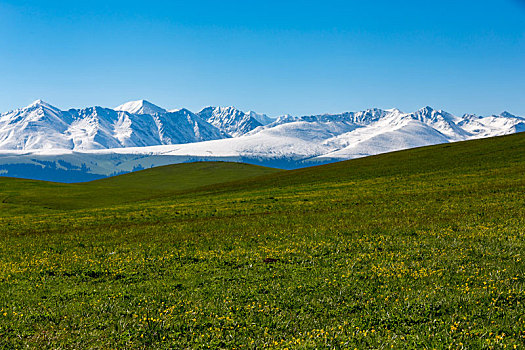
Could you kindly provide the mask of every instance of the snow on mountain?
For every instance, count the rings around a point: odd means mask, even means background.
[[[247,114],[252,118],[256,120],[262,125],[267,125],[276,120],[272,118],[271,118],[264,114],[260,114],[253,111],[249,111]]]
[[[422,146],[464,140],[472,136],[469,132],[464,130],[456,124],[457,118],[445,112],[435,110],[429,107],[425,107],[413,113],[403,113],[396,109],[386,111],[378,110],[370,110],[365,113],[355,113],[350,117],[359,127],[324,141],[324,143],[337,150],[313,159],[349,159]]]
[[[326,144],[338,149],[315,158],[316,160],[325,159],[350,159],[405,149],[430,145],[450,142],[446,135],[418,120],[409,120],[407,119],[383,129],[379,125],[368,128],[359,128],[352,132],[346,133],[325,141]]]
[[[66,112],[71,115],[74,121],[69,126],[64,135],[72,141],[73,145],[70,149],[81,150],[87,150],[109,148],[122,147],[122,143],[119,142],[119,139],[114,137],[112,129],[113,124],[117,121],[119,113],[113,110],[100,107],[92,107],[78,110],[72,109]]]
[[[475,137],[470,133],[460,128],[454,121],[456,117],[442,111],[425,108],[413,113],[403,113],[397,109],[387,110],[372,109],[362,112],[300,117],[285,116],[268,125],[259,127],[239,137],[195,143],[148,147],[143,149],[133,148],[114,150],[122,154],[154,154],[159,157],[176,157],[195,160],[222,159],[249,161],[260,161],[264,164],[272,164],[277,159],[295,161],[295,167],[316,163],[360,157],[415,147],[456,141]],[[513,117],[517,126],[522,119]],[[506,133],[516,132],[508,129]]]
[[[488,117],[469,115],[458,117],[446,112],[426,107],[412,113],[404,113],[396,109],[369,109],[364,111],[294,117],[288,114],[275,119],[253,112],[246,113],[231,107],[208,107],[197,113],[184,109],[167,111],[146,101],[129,102],[114,109],[93,107],[63,111],[42,101],[36,101],[29,106],[0,115],[0,172],[16,176],[25,166],[30,177],[53,164],[51,170],[62,174],[87,174],[85,179],[155,166],[191,161],[214,160],[237,161],[287,168],[292,168],[366,156],[414,147],[508,134],[525,131],[525,119],[506,112]]]
[[[287,114],[279,117],[275,119],[265,126],[268,127],[272,127],[283,124],[297,122],[317,123],[318,122],[330,123],[345,122],[343,123],[351,124],[357,127],[365,126],[377,121],[386,116],[395,112],[400,112],[396,109],[387,111],[375,108],[363,111],[355,112],[348,112],[337,114],[328,114],[304,116],[298,117]]]
[[[464,115],[458,123],[458,126],[472,135],[472,138],[480,138],[498,136],[519,132],[525,132],[525,119],[521,117],[515,116],[507,112],[504,112],[497,116],[493,115],[493,116],[484,117],[473,115]]]
[[[283,124],[298,121],[302,119],[300,117],[296,117],[289,114],[288,114],[277,117],[274,121],[273,121],[270,123],[265,125],[266,128],[275,126]]]
[[[113,109],[119,111],[124,111],[133,114],[150,114],[163,113],[167,112],[166,110],[149,102],[145,100],[139,100],[135,101],[131,101],[123,104]]]
[[[232,107],[207,107],[196,114],[198,115],[209,123],[213,125],[226,134],[233,137],[240,136],[263,125],[256,119],[255,115],[245,113]],[[263,119],[264,119],[261,115],[256,115]]]
[[[389,112],[379,109],[374,108],[363,111],[357,112],[347,112],[339,114],[327,114],[311,116],[305,116],[301,117],[302,120],[309,121],[323,121],[327,122],[336,121],[343,121],[354,124],[357,126],[366,126],[378,121],[388,115],[389,115]]]
[[[412,118],[418,120],[440,132],[450,138],[450,141],[457,141],[466,139],[471,135],[456,124],[456,122],[460,119],[446,112],[439,110],[435,110],[428,106],[408,115]]]
[[[136,110],[140,112],[134,114],[120,109],[116,110],[99,107],[93,107],[63,111],[44,102],[39,100],[27,107],[6,113],[0,115],[0,149],[9,150],[68,149],[78,150],[76,151],[126,147],[140,147],[156,145],[196,142],[227,137],[222,132],[198,116],[188,110],[182,109],[176,112],[167,112],[160,108],[147,103],[135,104],[131,103],[125,104],[131,110]],[[148,110],[165,111],[161,113],[145,114]]]
[[[42,149],[65,148],[72,148],[72,141],[67,137],[64,134],[73,120],[70,114],[64,113],[56,108],[40,100],[37,100],[27,107],[0,114],[0,149]]]
[[[179,110],[154,116],[155,122],[158,128],[159,135],[161,140],[161,144],[177,144],[204,141],[224,138],[228,136],[199,116],[184,108]]]

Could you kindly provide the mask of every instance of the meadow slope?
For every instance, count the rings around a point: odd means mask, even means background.
[[[13,179],[0,179],[0,347],[7,348],[328,348],[523,348],[525,344],[525,263],[525,133],[508,136],[427,147],[292,171],[284,171],[222,163],[210,164],[229,176],[205,176],[206,172],[196,169],[183,177],[176,168],[170,167],[83,184],[66,185]]]
[[[283,170],[239,163],[213,162],[196,162],[157,167],[149,169],[85,183],[58,183],[12,178],[0,178],[0,193],[2,197],[0,208],[3,212],[15,209],[22,212],[26,211],[33,213],[37,210],[46,209],[71,209],[101,207],[118,204],[133,203],[142,200],[149,200],[155,197],[168,197],[174,194],[212,184],[231,182],[268,174],[274,174]]]

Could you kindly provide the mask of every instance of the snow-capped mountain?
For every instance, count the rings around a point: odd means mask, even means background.
[[[261,125],[265,125],[269,124],[274,121],[274,119],[269,117],[265,114],[260,114],[253,111],[249,111],[247,114],[252,118],[259,122]]]
[[[185,109],[181,109],[175,112],[169,112],[146,101],[136,101],[125,104],[114,109],[95,107],[63,111],[40,100],[26,107],[0,115],[0,149],[19,150],[65,149],[82,151],[87,150],[127,147],[137,147],[195,142],[222,138],[227,137],[222,132],[195,114]]]
[[[268,121],[265,117],[269,119],[268,117],[251,112],[249,113],[245,113],[232,107],[207,107],[196,114],[198,115],[209,123],[213,125],[226,134],[233,137],[240,136],[257,128],[258,127],[263,125],[263,123],[259,122],[258,118],[264,121]]]
[[[24,108],[0,114],[0,174],[64,181],[82,180],[154,166],[191,161],[214,160],[238,161],[285,168],[293,168],[377,154],[414,147],[508,134],[525,131],[525,119],[506,112],[486,117],[471,115],[458,117],[444,111],[426,107],[411,113],[404,113],[397,109],[369,109],[364,111],[294,117],[288,114],[275,119],[253,112],[244,112],[231,107],[207,107],[196,114],[184,108],[169,111],[143,100],[126,103],[114,109],[95,107],[63,111],[40,100]],[[71,180],[71,174],[79,174]]]
[[[64,136],[73,120],[69,113],[64,113],[58,109],[40,100],[37,100],[27,107],[9,112],[0,114],[0,149],[50,149],[57,148],[70,149],[73,145],[70,139]]]
[[[151,114],[164,113],[168,112],[164,109],[149,102],[145,100],[139,100],[135,101],[131,101],[123,104],[113,109],[119,111],[124,111],[133,114]]]
[[[507,112],[504,112],[499,115],[493,115],[488,117],[484,117],[473,115],[465,115],[458,121],[457,125],[472,135],[476,138],[480,138],[504,135],[515,132],[525,132],[525,118],[517,117]]]
[[[497,136],[525,131],[525,119],[510,114],[490,117],[478,117],[474,120],[466,117],[459,118],[440,110],[435,110],[430,107],[425,107],[413,113],[403,113],[396,109],[385,111],[377,111],[373,114],[367,113],[354,119],[354,121],[362,126],[349,132],[338,135],[323,142],[337,150],[312,158],[316,160],[325,159],[349,159],[411,148],[443,143],[459,141],[483,137]],[[478,127],[477,124],[490,126],[483,128]],[[493,122],[494,117],[499,123]]]

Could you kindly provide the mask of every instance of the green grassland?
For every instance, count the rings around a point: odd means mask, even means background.
[[[213,162],[201,162],[171,166],[164,166],[86,183],[67,184],[9,178],[3,178],[0,182],[0,197],[2,201],[0,208],[3,212],[17,210],[24,212],[33,212],[42,208],[51,209],[100,208],[117,204],[132,203],[143,200],[149,200],[156,197],[167,197],[177,193],[216,183],[231,182],[265,174],[274,174],[283,170],[245,164]]]
[[[204,163],[169,166],[84,184],[67,185],[15,179],[0,179],[0,348],[171,348],[278,349],[351,348],[525,348],[525,133],[509,136],[427,147],[292,171],[284,171],[232,163]]]

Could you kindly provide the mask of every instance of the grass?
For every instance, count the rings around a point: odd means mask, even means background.
[[[281,171],[226,163],[182,165],[151,170],[91,183],[67,185],[9,179],[0,181],[1,210],[0,227],[0,348],[299,348],[523,348],[525,344],[525,262],[525,134],[427,147],[293,171]]]
[[[164,166],[86,183],[75,183],[69,184],[17,179],[13,178],[3,178],[0,182],[0,195],[2,199],[0,210],[7,211],[12,210],[33,212],[42,209],[64,209],[97,208],[118,204],[131,203],[143,200],[149,200],[156,197],[166,197],[171,196],[182,191],[186,191],[207,185],[234,181],[267,174],[274,174],[282,170],[252,165],[237,163],[211,162],[198,162],[196,163]]]

